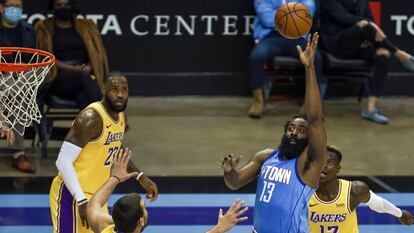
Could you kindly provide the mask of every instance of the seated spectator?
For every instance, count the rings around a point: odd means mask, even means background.
[[[28,23],[21,19],[23,9],[22,0],[0,0],[0,7],[1,18],[0,31],[0,47],[22,47],[35,48],[35,33],[33,28]],[[33,173],[37,170],[29,161],[25,154],[24,141],[24,137],[15,131],[9,130],[6,135],[13,135],[15,142],[10,144],[13,154],[12,166],[18,170],[24,172]],[[9,62],[14,62],[14,57],[2,56]]]
[[[254,100],[248,112],[248,116],[252,118],[262,118],[264,110],[263,88],[267,78],[263,68],[264,65],[275,56],[288,56],[298,58],[298,53],[296,48],[297,44],[306,47],[306,38],[295,39],[287,39],[280,35],[275,29],[274,19],[276,10],[282,5],[290,1],[280,0],[254,0],[254,4],[257,16],[253,24],[254,30],[253,36],[256,44],[251,53],[249,60],[249,78]],[[322,99],[323,98],[326,90],[327,84],[322,75],[322,59],[320,53],[318,52],[315,58],[315,66]],[[315,11],[315,4],[314,0],[295,0],[295,2],[299,2],[307,6],[314,16]]]
[[[414,71],[414,57],[396,47],[387,37],[381,29],[374,23],[368,0],[321,0],[321,40],[328,51],[339,58],[359,58],[368,62],[372,67],[372,76],[369,81],[369,90],[367,104],[363,109],[361,113],[362,118],[386,125],[390,120],[380,113],[376,106],[377,100],[382,93],[384,84],[388,74],[388,64],[391,57],[394,57],[402,63],[408,70]]]
[[[63,99],[76,101],[82,109],[91,103],[100,100],[102,96],[100,88],[103,84],[103,78],[108,71],[108,65],[106,51],[99,31],[93,21],[85,19],[77,19],[76,17],[79,11],[74,0],[50,0],[48,6],[49,11],[53,13],[53,17],[38,22],[35,28],[37,36],[36,44],[38,49],[53,52],[57,59],[56,64],[52,69],[49,79],[51,85],[49,89],[50,93]]]

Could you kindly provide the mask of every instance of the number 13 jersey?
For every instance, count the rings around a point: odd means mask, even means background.
[[[96,139],[89,142],[83,147],[78,157],[74,162],[74,168],[83,191],[87,194],[94,194],[106,181],[109,177],[112,160],[114,155],[118,153],[121,147],[125,129],[125,117],[123,112],[119,113],[117,122],[111,118],[104,107],[101,102],[95,102],[86,107],[84,111],[88,109],[93,109],[98,112],[103,122],[101,135]],[[60,178],[61,174],[59,173],[58,177]]]
[[[254,230],[258,233],[309,233],[308,216],[308,209],[307,204],[315,190],[303,182],[299,175],[297,167],[298,158],[287,160],[282,160],[277,150],[272,155],[267,158],[263,164],[258,179],[258,185],[256,195],[254,214]]]

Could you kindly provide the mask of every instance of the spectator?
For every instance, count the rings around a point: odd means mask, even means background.
[[[79,12],[75,0],[50,0],[48,6],[48,10],[53,13],[53,17],[40,21],[36,26],[37,39],[36,44],[38,48],[46,51],[53,52],[57,59],[55,67],[53,66],[49,80],[51,82],[50,93],[64,99],[76,101],[82,109],[91,103],[100,100],[102,96],[100,89],[103,85],[103,78],[108,71],[108,65],[106,51],[99,31],[93,21],[85,19],[77,19],[76,17]]]
[[[283,4],[291,0],[254,0],[254,4],[257,15],[253,25],[254,29],[254,34],[253,34],[256,45],[252,51],[249,60],[249,71],[250,87],[252,88],[253,102],[248,112],[249,117],[254,118],[261,118],[264,110],[263,87],[266,80],[266,75],[263,69],[264,64],[272,58],[276,56],[290,56],[298,59],[298,53],[295,45],[301,45],[302,47],[306,47],[306,38],[302,38],[294,40],[282,37],[275,29],[274,17],[277,9]],[[315,65],[322,99],[325,93],[327,85],[322,76],[322,61],[320,53],[318,52],[315,58]],[[314,0],[294,0],[294,2],[299,2],[307,6],[314,16],[315,11],[315,4]]]
[[[321,0],[321,38],[324,45],[329,52],[340,58],[361,58],[368,62],[372,68],[372,76],[369,81],[369,88],[367,105],[363,109],[361,115],[364,119],[368,119],[377,123],[385,124],[389,122],[389,119],[380,113],[376,106],[377,101],[382,92],[385,81],[388,75],[388,65],[391,55],[398,60],[409,70],[414,71],[414,57],[399,49],[391,42],[380,28],[374,23],[368,0]]]
[[[0,47],[22,47],[35,48],[35,33],[33,28],[28,23],[21,19],[23,9],[22,0],[0,0],[0,7],[1,18],[0,31]],[[24,172],[33,173],[37,170],[29,161],[25,154],[24,141],[24,136],[10,130],[7,135],[13,134],[15,138],[15,143],[10,146],[13,152],[12,166],[18,170]],[[4,57],[8,62],[12,62],[10,57],[4,56]]]

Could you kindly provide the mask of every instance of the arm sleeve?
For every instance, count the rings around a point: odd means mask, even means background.
[[[369,20],[368,18],[351,14],[348,12],[346,10],[337,0],[326,0],[322,1],[321,5],[324,9],[324,12],[329,15],[331,19],[332,19],[336,22],[345,25],[351,25],[356,24],[358,21],[363,20]]]
[[[370,209],[376,212],[381,213],[387,213],[399,218],[402,216],[402,211],[397,207],[385,199],[375,194],[375,193],[370,190],[370,198],[368,202],[366,203]]]
[[[62,176],[65,185],[68,189],[76,201],[77,202],[86,199],[85,195],[81,187],[76,173],[74,168],[73,163],[77,158],[82,150],[83,149],[69,142],[64,141],[61,148],[56,162],[56,166]]]

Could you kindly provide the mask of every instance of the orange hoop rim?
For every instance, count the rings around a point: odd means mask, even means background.
[[[0,51],[2,55],[4,54],[6,55],[11,54],[14,52],[18,52],[30,54],[38,54],[45,57],[49,57],[50,59],[51,60],[42,62],[34,63],[25,63],[27,64],[19,63],[7,63],[0,61],[0,72],[2,71],[15,72],[22,72],[26,71],[31,68],[36,67],[45,67],[50,65],[54,63],[56,59],[54,55],[52,53],[38,49],[21,47],[0,47]]]

